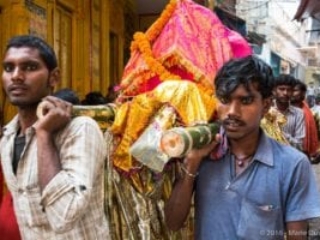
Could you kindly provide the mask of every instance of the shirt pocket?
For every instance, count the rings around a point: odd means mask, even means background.
[[[261,239],[265,240],[270,239],[274,240],[277,239],[284,239],[284,233],[281,213],[280,209],[270,204],[261,205],[257,205],[253,203],[248,201],[247,199],[243,199],[242,201],[239,222],[237,230],[237,234],[240,239],[253,240],[257,240]]]
[[[41,203],[41,198],[40,189],[37,187],[27,187],[27,192],[29,203],[30,212],[28,221],[28,225],[31,227],[38,227],[43,226],[48,224],[48,220],[44,209]]]

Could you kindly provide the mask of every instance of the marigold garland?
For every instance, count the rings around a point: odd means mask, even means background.
[[[134,35],[134,40],[133,40],[130,48],[132,54],[136,50],[140,51],[144,60],[152,73],[154,73],[159,76],[160,80],[163,81],[169,79],[181,79],[179,75],[172,74],[165,68],[161,62],[154,58],[151,47],[151,44],[161,32],[166,24],[169,20],[173,13],[176,8],[176,0],[171,0],[167,5],[165,9],[160,16],[152,26],[148,29],[146,33],[140,32],[136,32]]]

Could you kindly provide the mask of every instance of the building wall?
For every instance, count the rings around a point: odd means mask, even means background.
[[[82,100],[89,91],[100,91],[105,95],[107,94],[109,85],[119,83],[124,65],[124,54],[125,44],[129,44],[126,39],[125,22],[125,16],[131,15],[132,21],[137,21],[137,17],[133,0],[13,0],[1,0],[0,23],[0,50],[3,51],[7,41],[10,37],[20,34],[35,34],[45,39],[53,46],[58,58],[62,76],[58,89],[67,87],[71,88],[77,92]],[[7,122],[16,112],[10,105],[0,91],[0,101],[5,115],[3,121]],[[133,24],[133,29],[137,26]],[[135,29],[130,30],[132,33]]]
[[[266,43],[264,44],[264,48],[270,50],[269,54],[275,54],[280,57],[279,66],[273,66],[275,70],[276,68],[279,69],[278,73],[289,73],[299,78],[301,74],[301,67],[306,67],[307,63],[307,59],[305,55],[301,53],[298,49],[306,45],[305,34],[306,26],[298,22],[292,21],[293,17],[292,15],[297,7],[298,3],[294,1],[260,0],[262,1],[252,0],[238,0],[237,5],[237,12],[238,16],[244,18],[246,21],[248,30],[256,33],[266,35]],[[271,61],[271,56],[264,55],[263,58],[266,59],[269,64],[274,65],[274,62]],[[264,54],[268,54],[265,51]]]

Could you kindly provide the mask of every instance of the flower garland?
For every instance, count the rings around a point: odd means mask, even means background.
[[[136,50],[140,51],[145,62],[150,69],[150,71],[158,75],[161,81],[168,79],[181,79],[179,75],[172,74],[157,60],[154,58],[151,47],[151,42],[153,42],[163,29],[165,25],[169,20],[173,13],[176,8],[176,0],[170,0],[170,1],[161,15],[153,25],[149,29],[146,33],[140,32],[136,32],[134,35],[134,40],[132,41],[130,49],[132,54]]]

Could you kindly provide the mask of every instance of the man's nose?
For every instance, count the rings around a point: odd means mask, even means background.
[[[24,74],[22,70],[18,67],[17,67],[13,69],[11,76],[12,81],[23,81],[24,77]]]
[[[235,101],[231,101],[233,102],[229,102],[231,103],[229,104],[227,113],[229,117],[239,116],[240,114],[241,107],[239,103]]]
[[[289,90],[284,90],[283,94],[284,92],[284,95],[290,95],[291,93],[291,91]]]

